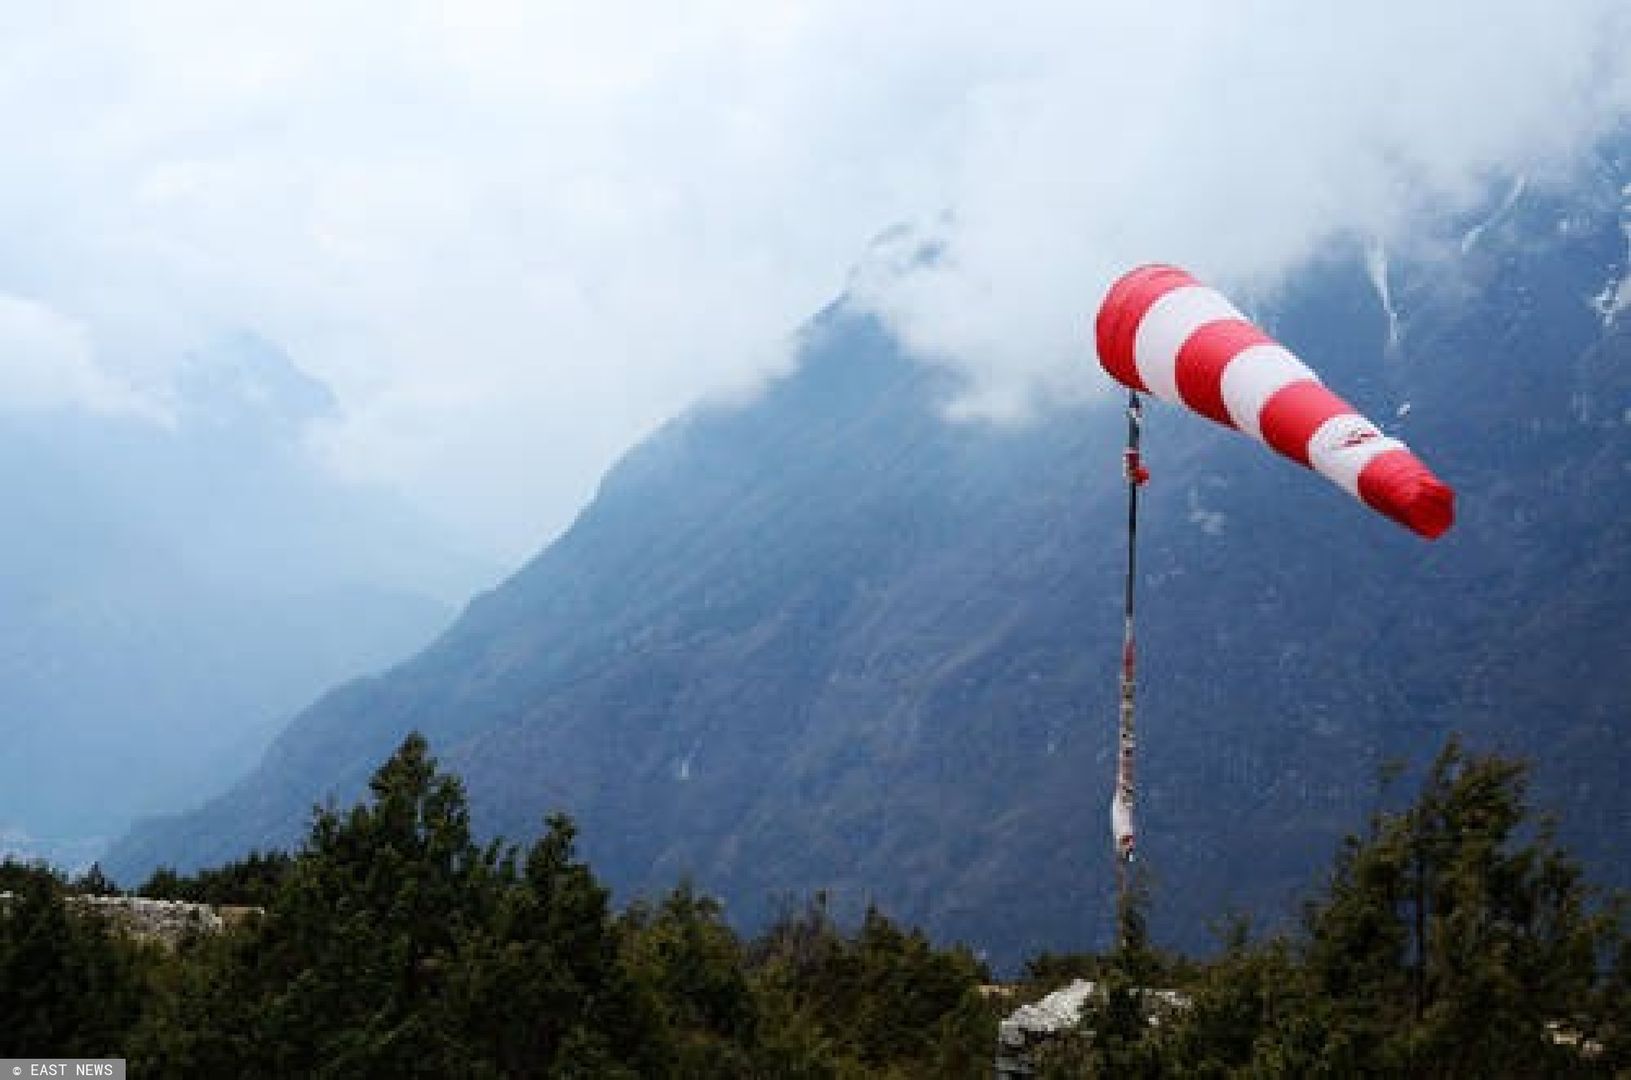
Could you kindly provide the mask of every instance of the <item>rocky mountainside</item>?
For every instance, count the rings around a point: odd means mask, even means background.
[[[947,422],[948,378],[904,356],[880,324],[841,300],[806,328],[798,369],[749,405],[688,414],[627,455],[569,531],[499,588],[479,598],[433,647],[384,676],[339,687],[297,717],[246,781],[196,813],[148,823],[118,845],[110,869],[129,880],[164,862],[190,868],[298,837],[314,800],[355,797],[369,772],[415,727],[468,783],[480,828],[521,839],[554,807],[578,817],[590,861],[625,893],[662,888],[687,873],[750,924],[790,896],[825,889],[842,910],[875,900],[893,915],[984,947],[995,960],[1107,941],[1112,899],[1108,830],[1123,534],[1118,408],[1059,409],[1023,429]],[[1210,919],[1229,907],[1280,916],[1375,800],[1382,762],[1431,756],[1447,733],[1536,758],[1540,799],[1561,811],[1566,837],[1603,875],[1621,877],[1631,818],[1627,612],[1631,593],[1631,345],[1623,160],[1608,156],[1568,195],[1521,184],[1405,252],[1337,249],[1256,314],[1361,408],[1412,443],[1460,494],[1460,523],[1428,545],[1238,436],[1158,405],[1149,409],[1146,442],[1153,472],[1141,535],[1143,836],[1158,939],[1204,946]]]

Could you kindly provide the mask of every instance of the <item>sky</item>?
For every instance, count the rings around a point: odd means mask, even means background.
[[[1103,393],[1086,328],[1114,275],[1143,261],[1177,261],[1225,287],[1271,289],[1334,237],[1402,242],[1425,216],[1474,204],[1511,174],[1558,175],[1631,111],[1631,6],[1620,0],[1321,3],[1298,0],[1170,0],[1166,4],[705,0],[685,4],[487,0],[75,3],[0,6],[0,411],[86,410],[144,424],[172,424],[177,372],[232,334],[258,334],[332,389],[339,407],[307,428],[303,452],[339,481],[396,489],[498,560],[520,561],[567,525],[614,458],[658,424],[700,400],[742,398],[789,366],[797,326],[842,292],[886,319],[915,353],[967,376],[954,412],[971,422],[1023,420],[1040,402]],[[927,267],[910,255],[927,238],[944,253]]]

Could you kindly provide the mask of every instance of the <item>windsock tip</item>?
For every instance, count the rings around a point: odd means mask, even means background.
[[[1422,478],[1414,496],[1403,509],[1403,523],[1419,535],[1429,540],[1436,539],[1450,529],[1454,522],[1454,490],[1429,475]]]
[[[1395,449],[1380,455],[1368,464],[1359,477],[1359,493],[1362,500],[1373,508],[1426,539],[1435,539],[1447,532],[1454,522],[1454,491],[1432,474],[1415,455],[1404,449]]]

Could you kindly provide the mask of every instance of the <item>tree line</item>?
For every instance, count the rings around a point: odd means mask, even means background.
[[[1108,954],[1035,956],[1016,985],[993,989],[989,971],[966,946],[945,947],[871,909],[856,926],[842,927],[819,895],[789,908],[764,931],[746,938],[729,926],[718,903],[683,881],[666,895],[613,911],[608,891],[577,853],[574,823],[556,815],[528,847],[475,840],[460,779],[439,769],[422,737],[413,734],[373,776],[368,797],[350,809],[320,808],[295,853],[260,853],[192,876],[161,869],[139,891],[142,895],[263,907],[264,915],[168,946],[131,939],[65,900],[72,892],[112,889],[97,869],[76,880],[39,865],[0,864],[0,1056],[125,1056],[133,1075],[187,1077],[404,1075],[498,1077],[989,1077],[1000,1015],[1078,975],[1097,982],[1079,1029],[1044,1046],[1035,1057],[1040,1076],[1617,1076],[1631,1068],[1631,952],[1622,903],[1591,888],[1548,824],[1530,819],[1521,764],[1447,745],[1408,806],[1375,812],[1364,831],[1346,839],[1295,930],[1257,936],[1240,920],[1227,925],[1215,956],[1181,957],[1150,944],[1137,917],[1127,938]]]
[[[238,863],[188,877],[160,869],[138,892],[148,896],[262,906],[265,914],[218,934],[199,934],[173,948],[121,938],[98,919],[63,902],[72,890],[108,888],[100,873],[72,882],[43,867],[6,864],[0,886],[16,894],[0,917],[0,1055],[124,1055],[134,1076],[220,1077],[404,1075],[492,1077],[831,1077],[980,1075],[989,1061],[996,1016],[978,990],[989,975],[967,948],[942,948],[874,910],[855,929],[840,928],[821,896],[788,911],[763,933],[745,940],[726,924],[721,905],[683,882],[666,895],[613,912],[608,890],[577,855],[575,826],[565,815],[548,818],[542,836],[526,848],[474,839],[462,782],[437,768],[423,739],[413,734],[373,776],[368,799],[348,809],[321,808],[297,853],[254,853]]]

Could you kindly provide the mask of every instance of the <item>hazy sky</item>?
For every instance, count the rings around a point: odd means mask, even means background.
[[[147,2],[0,6],[0,409],[89,408],[162,424],[174,364],[226,334],[249,329],[275,342],[338,395],[341,413],[310,432],[310,453],[342,477],[397,486],[507,559],[529,554],[571,518],[610,459],[655,424],[704,395],[739,393],[785,365],[790,332],[846,286],[872,238],[901,223],[948,245],[932,272],[900,272],[895,244],[875,248],[856,288],[922,353],[970,372],[969,413],[1020,414],[1037,391],[1092,393],[1099,383],[1085,329],[1104,287],[1120,268],[1156,259],[1184,262],[1222,282],[1268,287],[1330,235],[1397,236],[1420,211],[1468,203],[1504,171],[1557,169],[1631,107],[1631,5],[1622,0],[1322,3],[1317,0],[1174,0],[1161,4],[719,0],[715,2]]]

